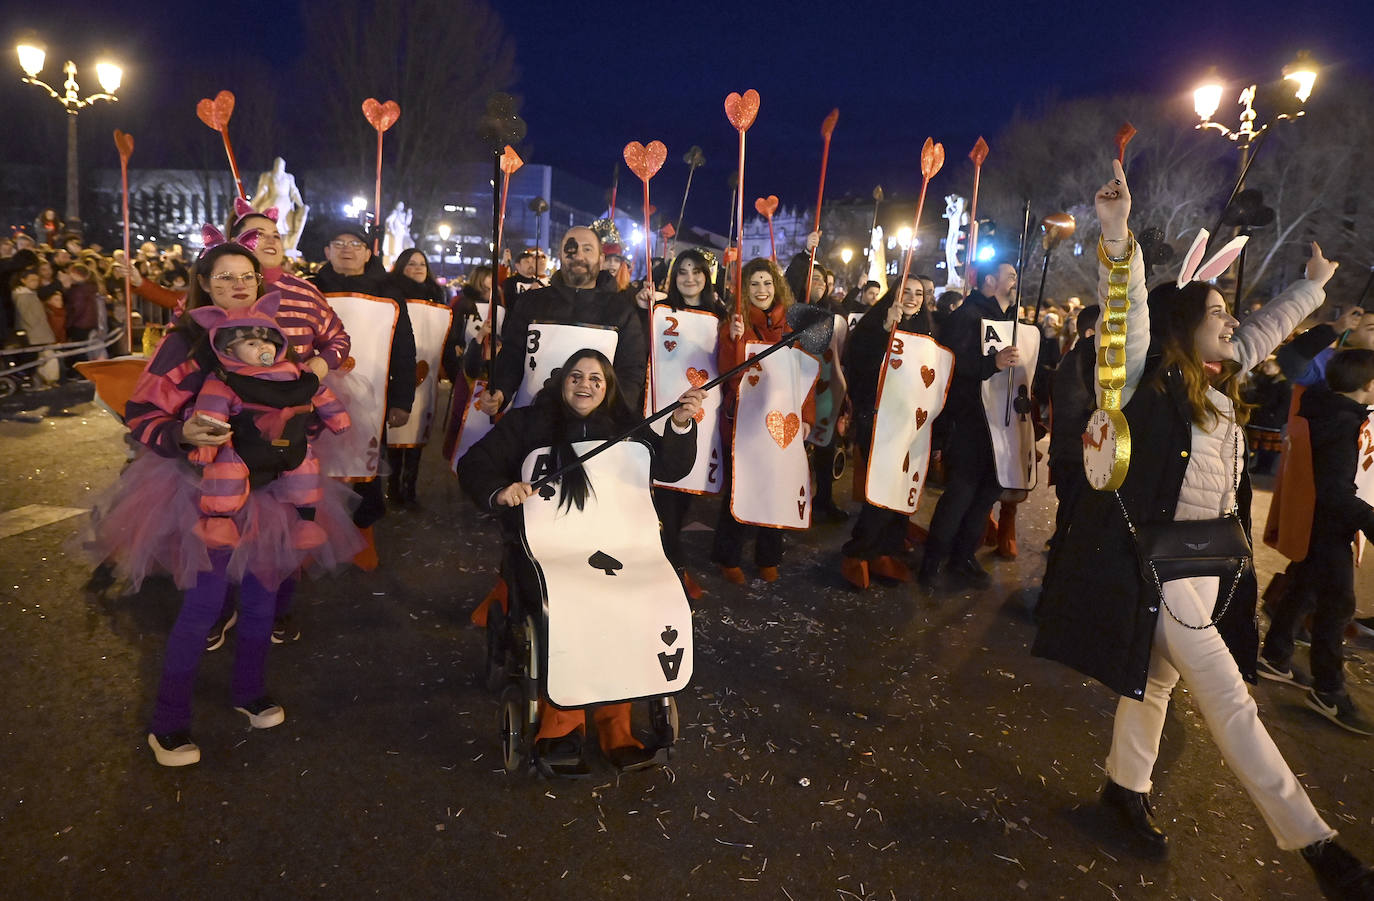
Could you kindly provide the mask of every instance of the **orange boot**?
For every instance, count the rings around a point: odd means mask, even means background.
[[[631,708],[628,702],[605,705],[595,708],[594,713],[600,745],[604,756],[619,770],[623,772],[644,768],[653,765],[655,761],[654,753],[646,749],[631,731]]]
[[[779,571],[777,566],[760,566],[758,571],[761,579],[765,582],[771,583],[777,581],[779,577]]]
[[[1010,560],[1016,559],[1018,554],[1016,538],[1016,514],[1019,503],[1008,503],[1004,502],[1000,506],[997,531],[996,552],[999,557]]]
[[[909,568],[899,560],[890,556],[881,556],[869,562],[869,568],[872,574],[883,578],[902,583],[911,582],[912,574]]]
[[[470,616],[470,621],[477,626],[486,627],[487,621],[488,609],[493,602],[499,603],[503,612],[509,613],[508,587],[504,579],[498,577],[497,582]]]
[[[746,583],[746,578],[741,568],[736,566],[728,566],[720,565],[720,571],[723,578],[728,582],[738,585],[742,585]]]
[[[361,570],[370,572],[377,569],[380,561],[376,548],[373,527],[370,526],[359,530],[365,542],[365,547],[354,556],[353,563]]]
[[[862,590],[867,589],[870,585],[869,565],[868,561],[852,557],[842,557],[841,568],[841,573],[844,579],[855,588]]]
[[[686,569],[679,570],[679,576],[688,599],[694,601],[698,600],[708,592],[697,583]]]

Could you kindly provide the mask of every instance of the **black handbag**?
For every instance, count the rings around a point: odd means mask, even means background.
[[[1223,617],[1231,602],[1245,570],[1253,565],[1253,549],[1238,512],[1237,497],[1239,486],[1239,429],[1233,424],[1233,505],[1231,511],[1218,518],[1202,520],[1173,520],[1136,526],[1132,521],[1118,491],[1115,497],[1135,543],[1142,579],[1155,588],[1161,603],[1175,621],[1189,629],[1200,630],[1216,625]],[[1168,606],[1162,586],[1166,582],[1182,579],[1208,576],[1231,580],[1226,600],[1216,610],[1210,622],[1200,626],[1182,621]]]

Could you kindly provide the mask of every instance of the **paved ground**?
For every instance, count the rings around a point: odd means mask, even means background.
[[[1311,898],[1316,895],[1297,855],[1281,854],[1214,748],[1185,689],[1168,718],[1157,776],[1157,805],[1176,847],[1169,862],[1140,861],[1107,830],[1094,805],[1115,702],[1108,692],[1026,652],[1033,632],[1021,600],[1040,575],[1053,496],[1042,490],[1021,510],[1021,559],[994,565],[996,586],[980,593],[924,601],[904,587],[854,594],[837,577],[842,527],[819,527],[791,543],[779,583],[731,587],[704,573],[709,594],[696,607],[697,664],[694,684],[679,697],[684,733],[670,770],[556,783],[500,770],[494,700],[476,681],[484,646],[467,613],[491,582],[497,546],[431,450],[419,510],[392,512],[379,528],[383,568],[306,584],[300,598],[303,641],[271,652],[269,681],[289,715],[283,727],[253,734],[226,705],[231,647],[207,656],[198,685],[196,731],[204,762],[181,771],[159,768],[142,740],[165,637],[179,600],[169,584],[150,584],[134,597],[86,589],[89,567],[63,550],[93,495],[115,478],[124,459],[118,426],[89,403],[34,423],[0,421],[0,667],[9,701],[0,733],[0,868],[7,898],[121,898],[158,891],[188,897],[912,899]],[[1263,717],[1316,802],[1354,848],[1374,858],[1374,745],[1336,730],[1306,711],[1296,690],[1264,683],[1255,690]],[[1369,666],[1350,667],[1357,698],[1374,708]],[[709,532],[688,539],[703,562]],[[695,508],[700,520],[714,521],[713,500]],[[1262,585],[1277,561],[1260,556]],[[1368,572],[1361,574],[1363,598],[1374,599]]]

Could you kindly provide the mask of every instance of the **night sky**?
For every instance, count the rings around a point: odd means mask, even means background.
[[[1029,112],[1049,101],[1126,90],[1185,97],[1198,76],[1212,63],[1234,81],[1272,79],[1298,49],[1309,49],[1330,80],[1355,71],[1374,79],[1374,3],[1318,2],[1305,11],[1287,0],[1239,2],[1061,3],[1014,2],[927,4],[904,2],[594,3],[590,2],[495,2],[514,38],[531,162],[550,163],[605,185],[626,141],[660,139],[668,145],[668,163],[653,184],[658,197],[675,206],[687,173],[680,157],[693,143],[702,146],[708,162],[693,190],[693,202],[723,208],[701,218],[723,219],[729,195],[726,180],[735,162],[735,135],[721,108],[726,93],[753,87],[762,95],[761,113],[749,136],[748,197],[775,192],[787,205],[813,203],[820,152],[819,124],[832,107],[839,107],[827,194],[866,196],[879,181],[891,192],[918,184],[917,151],[927,134],[945,143],[952,159],[961,158],[980,132],[992,138],[1018,109]],[[230,72],[244,65],[261,67],[279,88],[281,109],[322,102],[357,104],[361,97],[311,98],[293,93],[292,64],[303,49],[298,27],[307,15],[328,15],[328,3],[240,2],[209,7],[128,1],[122,4],[67,2],[60,18],[33,5],[6,13],[12,43],[24,27],[36,30],[49,45],[50,56],[71,55],[88,67],[102,47],[126,66],[123,110],[100,112],[104,127],[124,125],[119,116],[157,123],[157,129],[201,129],[191,109],[165,109],[169,83],[189,69]],[[0,81],[0,106],[28,114],[41,107],[33,97],[14,102],[24,90],[11,50],[6,53],[10,74]],[[12,132],[0,142],[7,159],[31,157]],[[297,169],[310,165],[286,145],[279,150]],[[61,132],[47,127],[30,135],[45,140]],[[61,166],[61,143],[45,152]]]

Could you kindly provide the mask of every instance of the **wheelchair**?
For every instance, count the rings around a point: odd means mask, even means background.
[[[548,631],[546,600],[539,572],[517,537],[504,543],[501,573],[507,587],[508,610],[493,601],[487,611],[485,677],[486,688],[498,697],[497,726],[504,769],[509,773],[534,770],[547,777],[568,776],[541,762],[534,751],[534,738],[540,726],[540,697],[547,697]],[[671,694],[646,698],[648,737],[640,730],[639,737],[653,756],[644,766],[660,766],[669,763],[680,725],[677,703]]]

